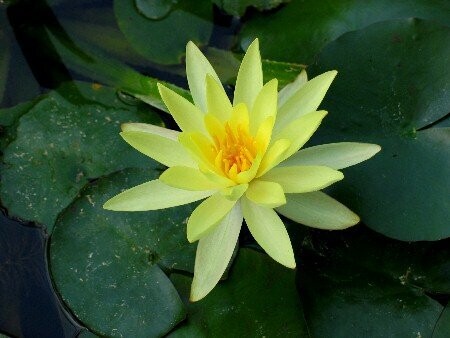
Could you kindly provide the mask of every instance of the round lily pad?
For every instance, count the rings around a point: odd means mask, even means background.
[[[450,112],[450,69],[448,65],[450,50],[450,28],[428,21],[410,19],[390,21],[373,25],[363,30],[346,34],[325,48],[318,58],[317,65],[311,68],[311,73],[316,74],[335,68],[339,73],[326,97],[322,107],[330,112],[313,139],[313,143],[324,143],[346,141],[365,142],[379,144],[383,149],[375,157],[359,165],[344,170],[345,179],[330,189],[335,197],[356,212],[369,227],[390,237],[409,241],[442,239],[450,236],[450,202],[449,198],[450,184],[450,128],[435,128],[432,124]]]
[[[156,167],[156,163],[127,145],[118,135],[121,122],[142,122],[158,124],[162,123],[158,116],[146,106],[131,106],[121,102],[113,89],[94,84],[79,83],[75,85],[68,85],[57,91],[52,92],[40,100],[27,112],[20,117],[14,139],[4,151],[0,196],[10,215],[46,225],[50,233],[58,214],[73,201],[83,186],[91,179],[129,167]],[[17,111],[22,114],[22,107]]]
[[[241,45],[244,50],[254,39],[259,36],[262,54],[266,58],[283,61],[310,63],[314,62],[314,57],[323,47],[345,33],[364,28],[374,23],[392,19],[417,17],[417,18],[433,20],[450,26],[450,19],[448,14],[450,10],[449,2],[445,0],[439,0],[431,2],[427,0],[417,0],[413,1],[405,0],[390,1],[386,0],[367,0],[363,1],[349,0],[342,0],[334,2],[310,0],[292,1],[276,13],[255,15],[255,17],[245,22],[240,34]]]
[[[302,308],[295,285],[295,271],[285,268],[266,255],[250,249],[240,249],[227,280],[219,283],[212,292],[201,301],[194,303],[188,303],[189,295],[192,278],[178,274],[173,274],[171,278],[188,308],[187,321],[169,335],[171,337],[238,337],[251,335],[261,337],[308,337],[308,330],[305,322]]]
[[[312,337],[343,337],[356,336],[379,337],[431,337],[435,326],[439,320],[443,307],[439,302],[428,296],[425,292],[435,293],[438,289],[450,293],[448,278],[449,266],[443,268],[444,257],[438,259],[429,254],[441,251],[445,258],[445,262],[449,261],[450,253],[448,240],[442,243],[407,243],[394,240],[376,234],[364,227],[360,227],[349,230],[330,233],[315,231],[303,241],[305,245],[298,259],[300,263],[297,281],[304,306],[306,318]],[[442,290],[442,282],[446,278],[446,286]],[[447,329],[446,336],[450,334]]]
[[[212,4],[208,1],[195,2],[187,0],[179,0],[171,4],[166,1],[150,1],[118,0],[114,0],[114,10],[119,27],[123,33],[135,50],[152,61],[162,64],[179,64],[184,55],[187,42],[191,40],[198,44],[203,45],[209,41],[213,26],[211,21],[212,17]],[[167,12],[158,20],[148,18],[156,13],[161,12],[161,8],[166,6]]]
[[[185,317],[185,308],[175,289],[166,274],[175,271],[183,271],[192,274],[196,246],[187,242],[185,228],[186,220],[194,208],[190,205],[150,212],[113,212],[102,209],[104,202],[127,187],[131,187],[157,177],[160,173],[154,170],[136,169],[128,169],[98,180],[89,185],[59,218],[51,238],[50,251],[50,263],[53,280],[60,295],[73,314],[94,333],[104,336],[131,337],[152,337],[164,335]]]

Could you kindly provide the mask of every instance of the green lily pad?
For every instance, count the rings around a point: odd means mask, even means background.
[[[229,14],[236,16],[243,16],[246,11],[248,7],[253,7],[261,11],[266,10],[270,10],[278,7],[280,4],[291,1],[289,0],[229,0],[212,0],[217,6]]]
[[[9,40],[6,35],[4,31],[0,28],[0,44],[2,47],[0,50],[0,104],[2,103],[6,87],[6,81],[8,77],[9,64],[10,56]]]
[[[162,18],[168,14],[176,2],[172,0],[135,0],[136,7],[140,12],[148,18],[156,20]]]
[[[447,64],[450,53],[450,28],[426,21],[408,19],[380,23],[356,32],[349,33],[327,46],[320,55],[316,66],[311,68],[311,73],[318,74],[331,69],[337,69],[339,73],[324,101],[322,107],[330,112],[314,138],[312,143],[324,143],[346,141],[355,141],[379,144],[383,149],[373,159],[345,170],[345,179],[330,190],[335,197],[356,212],[369,227],[390,237],[409,241],[442,239],[450,236],[450,202],[448,195],[450,188],[450,128],[426,128],[450,112],[450,69]]]
[[[342,337],[357,336],[380,337],[430,337],[442,311],[442,305],[424,293],[441,290],[442,282],[446,277],[446,292],[450,292],[448,275],[450,270],[448,262],[450,258],[449,242],[443,243],[406,243],[388,239],[361,227],[336,233],[315,232],[302,243],[307,243],[299,256],[300,266],[298,273],[298,284],[305,310],[305,316],[312,336],[323,337]],[[432,255],[440,250],[445,255],[447,267],[442,269],[442,261]]]
[[[262,55],[266,58],[283,61],[306,63],[311,63],[318,52],[327,44],[345,33],[361,29],[375,23],[391,19],[415,17],[425,19],[435,20],[446,25],[450,25],[450,18],[448,14],[450,10],[449,2],[445,0],[439,0],[431,2],[427,0],[418,0],[414,1],[404,0],[391,1],[385,0],[368,0],[364,1],[350,0],[342,0],[332,3],[325,1],[307,0],[303,1],[292,1],[276,13],[264,14],[257,15],[246,23],[240,33],[241,48],[245,49],[256,36],[260,38]]]
[[[158,124],[162,123],[155,113],[142,106],[129,106],[119,100],[114,90],[103,86],[78,83],[78,85],[67,85],[60,90],[52,92],[38,102],[25,114],[19,120],[16,138],[4,151],[0,194],[3,205],[7,208],[10,215],[46,225],[50,233],[59,213],[70,204],[84,185],[90,180],[128,167],[139,167],[154,168],[156,163],[127,145],[118,135],[121,122],[142,122]]]
[[[173,5],[169,14],[158,20],[152,20],[141,13],[142,6],[137,7],[134,0],[114,0],[114,9],[119,27],[135,50],[152,61],[163,64],[175,64],[180,63],[184,55],[187,42],[191,40],[198,44],[203,45],[209,41],[213,26],[211,22],[212,16],[212,7],[210,1],[194,2],[187,0],[179,0]],[[148,2],[145,13],[149,13],[149,7],[155,6],[159,7],[160,2],[156,2],[152,3]]]
[[[172,337],[238,337],[251,335],[261,337],[303,337],[308,336],[308,330],[304,318],[302,307],[295,286],[295,272],[284,267],[274,261],[266,255],[250,249],[241,249],[238,254],[230,273],[228,280],[219,283],[207,297],[197,303],[188,303],[189,294],[192,278],[178,274],[172,274],[171,279],[178,290],[187,306],[188,312],[188,320],[168,336]]]
[[[443,311],[439,320],[433,332],[432,338],[446,338],[450,336],[450,305],[447,305]]]
[[[180,271],[192,273],[196,246],[188,243],[184,226],[187,218],[194,208],[190,205],[151,212],[113,212],[102,209],[104,202],[127,187],[131,187],[155,178],[159,175],[159,171],[144,169],[129,169],[98,180],[88,186],[58,219],[51,238],[50,253],[50,263],[53,279],[61,297],[76,317],[95,333],[107,336],[152,337],[164,335],[185,317],[185,310],[180,298],[165,272]]]
[[[21,116],[28,112],[35,104],[39,99],[38,97],[37,99],[19,104],[13,107],[9,108],[0,109],[0,127],[1,125],[0,134],[0,150],[3,151],[8,144],[12,142],[16,138],[16,134],[18,122]]]

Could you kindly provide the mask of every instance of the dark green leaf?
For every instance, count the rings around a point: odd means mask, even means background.
[[[176,3],[172,0],[135,0],[136,6],[139,12],[146,16],[147,18],[156,20],[162,18],[168,14],[174,5]]]
[[[2,152],[10,142],[15,139],[16,135],[17,128],[18,122],[21,116],[28,112],[35,104],[40,98],[35,99],[35,100],[19,104],[16,106],[9,108],[0,109],[0,124],[1,128],[0,135],[0,149]]]
[[[294,282],[295,272],[284,267],[274,261],[266,255],[249,249],[241,249],[234,263],[228,280],[219,283],[212,292],[201,301],[190,304],[188,300],[192,278],[176,274],[172,275],[171,279],[188,307],[188,321],[173,332],[169,337],[240,337],[244,336],[273,337],[308,337],[308,332],[304,318],[303,312]]]
[[[194,2],[186,0],[180,0],[172,6],[171,12],[166,16],[159,20],[152,20],[143,15],[136,6],[133,0],[116,0],[114,3],[114,9],[118,24],[120,28],[135,50],[152,61],[163,64],[175,64],[180,63],[185,51],[187,42],[191,40],[198,44],[203,45],[209,41],[213,26],[210,21],[212,16],[212,9],[210,1]]]
[[[121,123],[130,121],[162,124],[161,120],[153,112],[142,106],[130,106],[119,101],[114,90],[97,85],[79,84],[75,86],[68,85],[59,91],[51,92],[48,96],[41,100],[27,113],[21,117],[18,125],[16,139],[4,150],[1,193],[2,202],[12,216],[46,225],[51,230],[57,216],[77,195],[80,189],[91,179],[128,167],[155,167],[155,163],[126,144],[118,135]]]
[[[439,320],[433,332],[432,338],[448,338],[450,335],[450,305],[447,305],[443,311]]]
[[[304,0],[306,1],[292,1],[279,11],[275,13],[259,15],[245,24],[240,34],[241,45],[244,50],[254,38],[259,37],[261,42],[261,48],[263,57],[275,60],[305,63],[311,63],[315,55],[327,44],[345,33],[357,30],[368,26],[374,23],[397,18],[410,18],[414,17],[434,20],[450,26],[450,3],[445,0],[419,0],[415,1],[403,0],[392,1],[386,0],[368,0],[364,1],[352,0],[328,1]]]
[[[191,205],[150,212],[114,212],[101,209],[104,202],[127,187],[135,186],[158,176],[159,171],[144,169],[129,169],[98,180],[83,190],[78,199],[68,207],[58,220],[51,238],[50,256],[53,279],[60,294],[72,312],[91,330],[100,335],[125,337],[152,337],[161,336],[166,333],[185,317],[184,307],[174,287],[164,272],[179,270],[192,272],[195,252],[195,245],[188,244],[184,226],[187,218],[193,209]]]
[[[10,53],[9,40],[6,35],[2,28],[0,28],[0,46],[2,46],[0,49],[0,104],[2,103],[6,86],[8,75],[10,57]]]
[[[447,263],[450,259],[449,243],[416,243],[410,244],[385,238],[366,229],[360,227],[346,231],[330,233],[316,231],[304,241],[305,246],[298,259],[300,263],[298,274],[298,281],[305,308],[305,316],[312,335],[318,337],[343,337],[356,336],[379,337],[430,337],[434,327],[442,311],[442,306],[436,301],[427,296],[424,292],[439,290],[445,284],[446,292],[450,292],[450,285],[448,277],[450,265]],[[441,252],[440,257],[435,257],[435,252]]]
[[[436,240],[450,236],[450,201],[447,196],[450,189],[450,128],[425,128],[450,112],[450,69],[447,64],[450,53],[450,29],[428,21],[412,20],[408,19],[380,23],[363,30],[346,34],[325,48],[319,57],[317,67],[312,68],[312,73],[316,74],[332,69],[337,69],[339,73],[324,101],[323,107],[330,112],[313,140],[317,143],[353,141],[380,144],[382,151],[372,159],[362,164],[345,170],[345,179],[332,188],[333,195],[360,215],[365,223],[373,229],[391,237],[404,240]]]

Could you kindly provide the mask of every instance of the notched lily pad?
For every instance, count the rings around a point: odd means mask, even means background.
[[[261,14],[245,23],[240,33],[241,46],[244,50],[256,36],[261,39],[261,49],[263,56],[275,60],[305,63],[309,64],[313,62],[315,57],[324,46],[346,33],[364,28],[372,24],[388,20],[403,18],[418,18],[436,21],[450,27],[450,21],[448,13],[450,9],[448,1],[444,0],[439,0],[431,2],[427,0],[417,0],[413,2],[406,0],[398,0],[394,2],[387,0],[367,0],[363,1],[345,0],[335,2],[331,5],[325,1],[319,2],[315,0],[305,0],[303,1],[292,1],[279,11],[269,15]]]
[[[78,199],[68,207],[58,220],[51,238],[50,255],[51,270],[55,284],[64,301],[77,318],[91,330],[100,335],[137,337],[162,336],[184,318],[185,310],[180,298],[165,272],[178,271],[193,272],[195,245],[188,243],[185,233],[185,221],[193,209],[192,205],[149,212],[113,212],[102,209],[104,202],[124,189],[155,178],[159,175],[159,171],[144,169],[129,169],[98,180],[91,184],[83,191]]]
[[[10,215],[46,225],[50,233],[57,216],[77,195],[80,189],[91,179],[129,167],[155,167],[156,163],[128,146],[118,135],[121,122],[142,122],[158,124],[162,123],[155,113],[143,106],[129,106],[119,101],[114,90],[100,85],[80,84],[76,86],[70,84],[57,91],[52,92],[42,99],[20,118],[15,139],[4,151],[0,196]]]
[[[290,337],[305,337],[309,335],[304,319],[302,307],[295,286],[295,272],[280,265],[266,255],[250,249],[240,249],[229,276],[228,280],[219,283],[207,297],[197,303],[189,303],[188,299],[192,279],[183,275],[173,274],[171,278],[182,297],[188,308],[188,317],[186,322],[168,336],[172,337],[238,337],[249,334],[260,337],[273,337],[277,336]]]
[[[152,20],[148,18],[148,13],[150,9],[165,3],[164,1],[159,1],[145,7],[145,11],[143,11],[143,1],[139,1],[140,6],[136,7],[133,0],[116,0],[114,3],[114,9],[119,27],[135,50],[152,61],[162,64],[175,64],[180,63],[185,51],[187,42],[191,40],[202,45],[206,44],[209,40],[213,27],[210,21],[212,18],[212,7],[209,1],[194,2],[187,0],[179,0],[174,4],[171,5],[170,11],[167,15],[157,20]]]
[[[356,212],[369,227],[390,237],[409,241],[442,239],[450,236],[450,201],[447,196],[450,189],[450,128],[427,127],[450,112],[450,69],[447,64],[450,53],[450,29],[432,22],[408,19],[385,22],[373,25],[363,30],[346,34],[325,48],[318,58],[317,66],[311,68],[311,73],[317,74],[330,69],[337,69],[339,73],[322,106],[330,112],[312,141],[318,143],[354,141],[379,144],[383,149],[376,157],[362,164],[345,170],[345,179],[331,189],[335,197]]]

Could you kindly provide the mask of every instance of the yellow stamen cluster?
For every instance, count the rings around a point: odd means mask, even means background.
[[[237,175],[241,172],[246,171],[250,168],[257,153],[256,142],[254,138],[249,132],[248,127],[239,124],[234,127],[227,122],[224,127],[224,134],[220,136],[216,135],[212,136],[214,140],[213,151],[215,154],[215,165],[222,173],[230,178],[230,179],[235,180]]]

